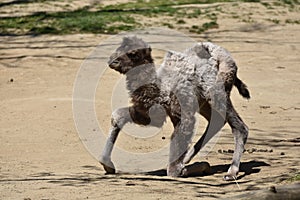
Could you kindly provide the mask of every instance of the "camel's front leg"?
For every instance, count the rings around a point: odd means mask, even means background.
[[[108,138],[101,157],[100,162],[103,166],[105,170],[108,174],[114,174],[115,172],[115,168],[113,163],[111,160],[111,154],[116,140],[118,136],[120,131],[125,124],[131,120],[131,119],[128,106],[124,108],[122,108],[118,109],[112,113],[111,124],[112,126],[110,130],[109,136]]]
[[[189,144],[193,135],[193,131],[195,123],[195,119],[194,114],[191,114],[190,116],[186,118],[182,118],[174,127],[175,128],[171,138],[170,151],[169,160],[169,164],[167,170],[167,171],[168,176],[178,177],[179,176],[184,176],[185,174],[185,169],[184,165],[183,160],[187,151]]]

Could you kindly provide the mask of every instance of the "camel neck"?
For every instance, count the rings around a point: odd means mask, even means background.
[[[142,86],[149,84],[156,84],[157,80],[157,76],[155,67],[154,63],[148,63],[136,67],[132,69],[126,73],[126,86],[130,93],[133,93],[134,91]]]

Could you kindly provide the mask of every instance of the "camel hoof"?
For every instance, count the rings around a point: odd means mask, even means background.
[[[236,180],[236,176],[229,174],[226,175],[222,178],[226,181],[231,181]]]
[[[169,165],[167,171],[167,175],[173,177],[181,177],[183,172],[184,166],[182,163],[173,163]]]
[[[115,169],[111,167],[105,165],[101,163],[103,165],[104,169],[106,172],[106,174],[115,174]]]
[[[106,161],[100,161],[100,163],[103,167],[106,172],[106,174],[114,174],[116,173],[114,164],[109,160],[103,159]]]

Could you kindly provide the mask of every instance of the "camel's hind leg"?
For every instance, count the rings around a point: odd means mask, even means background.
[[[244,150],[244,146],[246,143],[248,135],[248,128],[246,125],[239,116],[237,112],[235,110],[230,100],[228,100],[227,115],[227,121],[231,127],[234,138],[235,144],[235,148],[230,168],[228,170],[227,175],[224,176],[224,180],[235,180],[239,171],[240,160]]]
[[[210,107],[206,102],[200,109],[200,114],[205,117],[208,121],[208,124],[204,133],[198,141],[191,147],[189,149],[184,158],[184,164],[185,164],[189,163],[198,152],[219,132],[226,122],[223,116],[218,112],[210,108]]]
[[[211,99],[208,101],[203,98],[199,98],[198,100],[200,104],[200,108],[199,113],[203,116],[208,120],[208,125],[204,133],[194,146],[191,147],[187,153],[184,159],[185,164],[189,162],[200,150],[203,147],[208,143],[210,139],[214,137],[222,128],[226,122],[227,102],[229,100],[229,96],[226,91],[224,87],[224,81],[218,77],[216,82],[207,92],[207,99]],[[202,91],[198,92],[201,94]]]

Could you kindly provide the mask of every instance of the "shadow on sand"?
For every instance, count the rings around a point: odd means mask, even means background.
[[[240,165],[240,174],[243,173],[243,174],[237,177],[237,180],[242,178],[246,176],[251,174],[260,172],[260,168],[257,167],[267,166],[271,166],[269,164],[261,161],[257,161],[253,160],[252,161],[244,162],[243,161]],[[208,176],[220,173],[226,173],[228,169],[231,166],[228,164],[224,165],[219,165],[211,166],[211,168],[210,173],[202,173],[204,172],[197,173],[193,173],[193,175],[188,177]],[[160,169],[162,170],[158,170],[144,173],[147,175],[158,176],[167,176],[167,171],[164,169]],[[193,168],[200,164],[197,162],[187,166],[188,167]]]
[[[58,184],[61,186],[71,186],[78,187],[85,186],[88,184],[98,184],[104,181],[106,183],[122,184],[122,182],[126,181],[157,181],[168,182],[178,184],[184,184],[193,185],[198,188],[227,186],[228,185],[237,184],[234,182],[211,183],[207,183],[201,182],[200,186],[198,180],[184,178],[177,178],[167,177],[166,169],[137,174],[119,173],[111,175],[102,175],[97,172],[101,168],[98,166],[81,166],[87,170],[93,170],[93,172],[83,172],[77,174],[61,175],[57,175],[51,172],[33,174],[27,178],[10,178],[6,179],[4,178],[0,180],[0,183],[19,182],[39,182],[44,181],[48,183],[54,184]],[[258,161],[251,161],[247,162],[241,163],[240,169],[240,173],[245,172],[237,178],[240,179],[251,174],[260,172],[260,169],[256,167],[271,166],[264,162]],[[216,166],[211,166],[211,170],[209,174],[194,174],[193,177],[199,177],[208,176],[220,173],[225,173],[228,169],[230,165],[214,165]],[[251,180],[246,180],[244,181],[239,181],[239,184],[249,183]],[[196,163],[188,166],[194,166],[198,164]],[[135,185],[140,183],[134,183]]]

